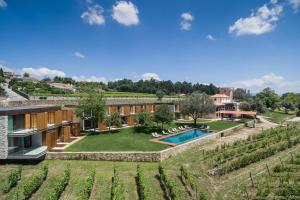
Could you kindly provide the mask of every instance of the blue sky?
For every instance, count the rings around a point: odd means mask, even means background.
[[[26,71],[33,75],[41,77],[59,75],[71,76],[79,80],[102,80],[106,81],[124,78],[136,80],[143,78],[155,77],[161,80],[186,81],[250,88],[255,92],[267,86],[271,86],[279,92],[290,90],[300,92],[300,60],[299,56],[300,48],[300,0],[201,0],[174,0],[152,1],[133,0],[129,1],[97,0],[28,0],[24,1],[16,0],[0,0],[0,64],[8,68],[22,73]]]

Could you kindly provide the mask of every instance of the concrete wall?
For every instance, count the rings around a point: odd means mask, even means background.
[[[8,121],[8,117],[6,116],[0,116],[0,159],[5,159],[7,158],[8,150],[7,131]]]

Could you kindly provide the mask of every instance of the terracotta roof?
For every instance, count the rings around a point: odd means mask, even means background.
[[[231,98],[225,94],[214,94],[216,95],[212,95],[211,98]]]
[[[223,111],[218,111],[218,113],[223,114],[239,115],[244,115],[253,116],[257,115],[257,112],[251,111],[235,111],[225,110],[221,110]]]

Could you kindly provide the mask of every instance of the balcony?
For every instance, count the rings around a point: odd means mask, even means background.
[[[37,129],[36,128],[33,128],[29,129],[20,129],[14,130],[8,133],[8,137],[24,137],[32,135],[36,133]]]
[[[38,159],[46,155],[47,153],[47,146],[41,146],[39,147],[34,147],[26,148],[10,147],[7,159]]]

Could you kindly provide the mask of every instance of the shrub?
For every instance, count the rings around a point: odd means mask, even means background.
[[[123,191],[122,186],[120,182],[119,176],[116,169],[114,167],[114,175],[112,179],[111,197],[111,200],[124,200]]]
[[[81,188],[80,195],[79,195],[81,200],[88,200],[90,196],[94,183],[95,177],[95,169],[94,169],[90,171],[86,180],[83,184]]]
[[[164,169],[160,164],[159,168],[159,172],[162,182],[165,184],[167,192],[172,200],[176,200],[179,199],[179,192],[177,188],[177,186],[174,181],[170,180],[165,173],[165,170]]]
[[[145,179],[143,171],[140,166],[139,164],[137,167],[137,180],[138,190],[139,196],[141,200],[145,200],[150,199],[148,196],[148,195],[145,190]]]
[[[12,188],[16,186],[18,182],[21,178],[22,169],[20,166],[19,168],[11,170],[11,171],[8,178],[5,182],[3,187],[3,191],[4,193],[8,193],[11,189]]]
[[[48,165],[43,165],[43,167],[38,171],[36,175],[33,176],[24,182],[23,187],[23,191],[24,197],[25,199],[29,199],[34,192],[38,190],[38,188],[42,185],[43,181],[47,178],[48,170]]]
[[[53,186],[52,185],[52,189],[46,199],[49,200],[57,200],[61,197],[60,196],[65,189],[65,188],[68,184],[70,179],[70,174],[71,172],[70,167],[68,164],[62,175],[58,177]]]

